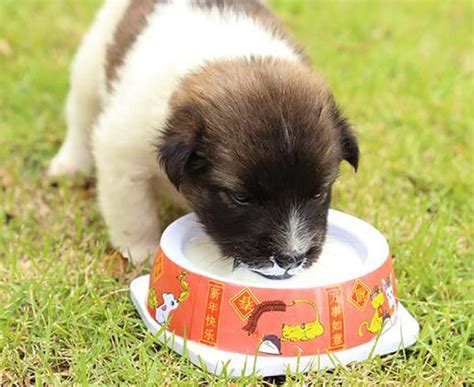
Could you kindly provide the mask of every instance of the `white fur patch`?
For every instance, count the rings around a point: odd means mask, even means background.
[[[290,208],[290,210],[286,224],[284,224],[280,235],[281,240],[280,243],[283,253],[290,256],[296,256],[304,254],[311,248],[312,240],[312,234],[308,228],[305,216],[297,207]]]

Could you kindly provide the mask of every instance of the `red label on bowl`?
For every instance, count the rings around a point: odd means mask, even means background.
[[[157,254],[150,278],[150,290],[147,304],[149,313],[160,324],[169,323],[167,329],[179,336],[224,350],[251,355],[286,356],[313,355],[347,349],[366,343],[382,332],[384,328],[395,323],[397,306],[395,283],[391,258],[387,258],[379,268],[357,279],[330,286],[298,289],[273,289],[241,286],[216,280],[187,271],[173,262],[160,250]]]

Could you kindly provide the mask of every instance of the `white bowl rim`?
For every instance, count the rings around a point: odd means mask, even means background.
[[[194,265],[190,260],[185,257],[184,250],[186,242],[192,238],[202,234],[204,230],[194,213],[187,214],[172,222],[164,231],[161,237],[160,246],[164,254],[172,261],[189,272],[219,281],[243,287],[275,289],[303,289],[325,287],[357,279],[376,270],[385,262],[389,254],[389,246],[381,232],[366,222],[356,217],[330,208],[328,219],[328,232],[344,233],[346,238],[352,239],[351,243],[359,252],[363,251],[364,259],[359,272],[343,281],[334,281],[329,277],[323,282],[319,282],[313,286],[309,286],[306,282],[300,285],[294,282],[285,285],[286,280],[278,280],[272,281],[272,285],[251,283],[230,279],[208,272]]]

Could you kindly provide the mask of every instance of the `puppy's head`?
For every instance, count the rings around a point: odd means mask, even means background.
[[[256,59],[209,63],[199,71],[186,77],[172,98],[171,111],[159,145],[159,158],[170,180],[182,193],[224,255],[235,258],[235,264],[245,264],[252,270],[270,278],[288,278],[301,269],[310,266],[319,257],[325,238],[332,185],[338,174],[340,162],[345,159],[357,170],[359,154],[356,140],[338,109],[326,84],[320,77],[304,66],[284,61]]]

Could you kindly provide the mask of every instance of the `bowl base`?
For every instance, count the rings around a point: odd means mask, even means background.
[[[153,334],[160,332],[158,339],[180,354],[185,350],[187,356],[192,363],[214,374],[224,374],[235,377],[249,375],[253,373],[263,376],[273,376],[285,374],[288,368],[293,372],[306,372],[312,370],[318,370],[329,369],[356,361],[362,361],[374,355],[382,355],[395,352],[413,345],[417,340],[419,332],[419,325],[412,315],[399,302],[398,311],[399,315],[396,323],[385,331],[379,338],[360,346],[332,353],[315,356],[286,357],[251,356],[224,351],[193,341],[188,341],[167,331],[161,330],[161,326],[151,317],[147,309],[146,304],[149,286],[149,275],[144,275],[133,280],[130,286],[130,296],[148,330]]]

